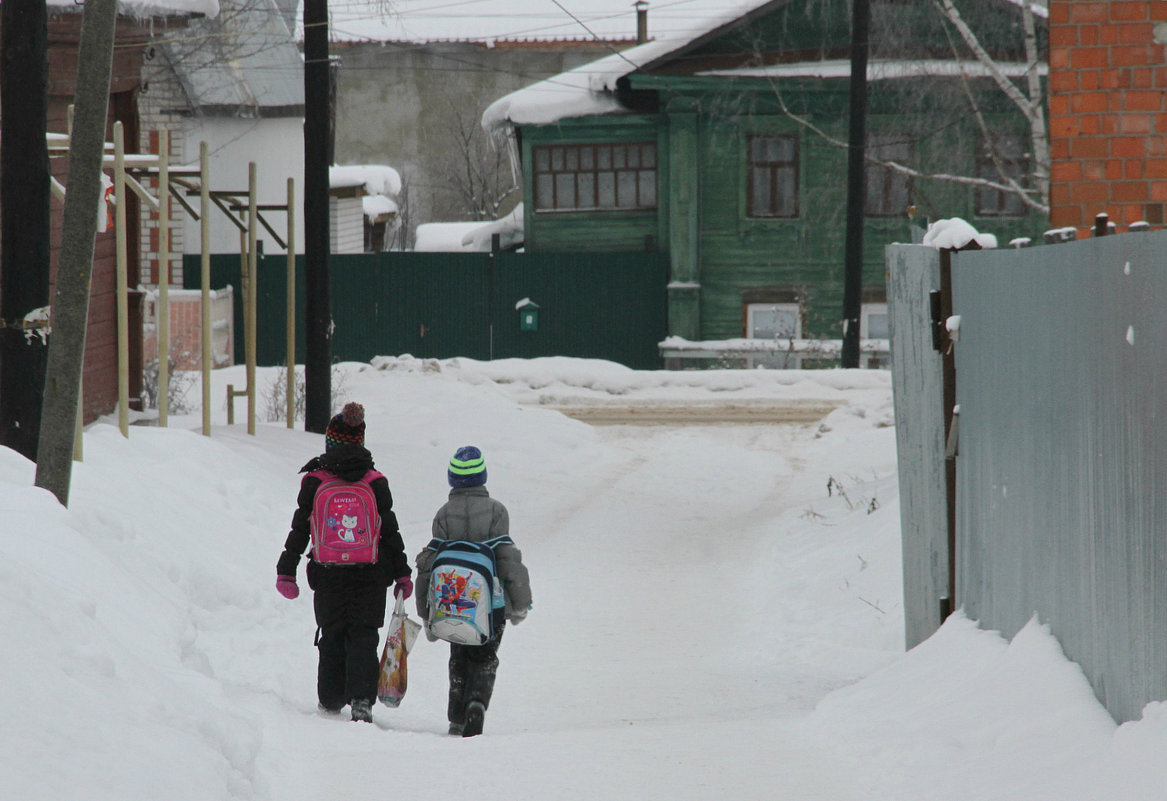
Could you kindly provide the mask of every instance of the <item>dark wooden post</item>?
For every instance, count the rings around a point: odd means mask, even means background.
[[[49,305],[50,237],[50,169],[46,143],[47,109],[47,16],[45,0],[6,0],[0,6],[0,117],[3,121],[3,140],[0,146],[0,206],[3,210],[0,228],[0,383],[0,443],[35,461],[42,411],[42,395],[47,361],[46,330],[25,328],[25,318],[30,312]]]

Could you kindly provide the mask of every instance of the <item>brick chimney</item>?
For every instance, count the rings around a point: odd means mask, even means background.
[[[648,27],[647,16],[649,3],[645,0],[638,0],[633,4],[636,11],[637,21],[637,44],[645,44],[648,40]]]

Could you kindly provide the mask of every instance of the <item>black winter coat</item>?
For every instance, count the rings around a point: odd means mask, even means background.
[[[382,476],[370,482],[381,520],[378,562],[370,565],[324,566],[310,559],[307,571],[308,584],[314,590],[338,589],[344,587],[386,588],[397,578],[411,574],[396,516],[392,509],[393,501],[387,479]],[[315,494],[322,481],[312,475],[303,477],[290,532],[277,565],[277,575],[295,576],[301,556],[310,543],[310,522]],[[309,461],[299,472],[307,473],[323,469],[344,480],[356,482],[374,467],[371,453],[360,445],[342,444]]]

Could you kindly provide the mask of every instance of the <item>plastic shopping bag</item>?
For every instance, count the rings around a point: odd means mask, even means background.
[[[390,707],[398,707],[407,690],[407,657],[422,627],[418,622],[409,618],[404,609],[404,597],[397,595],[394,610],[389,623],[387,636],[380,662],[380,675],[378,685],[378,701]]]

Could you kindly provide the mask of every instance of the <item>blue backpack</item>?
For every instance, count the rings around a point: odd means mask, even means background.
[[[497,624],[503,619],[505,600],[502,584],[497,575],[494,548],[502,544],[514,544],[507,535],[481,543],[462,540],[433,539],[426,547],[436,552],[431,570],[429,594],[429,631],[438,638],[456,644],[479,646],[490,640]]]

